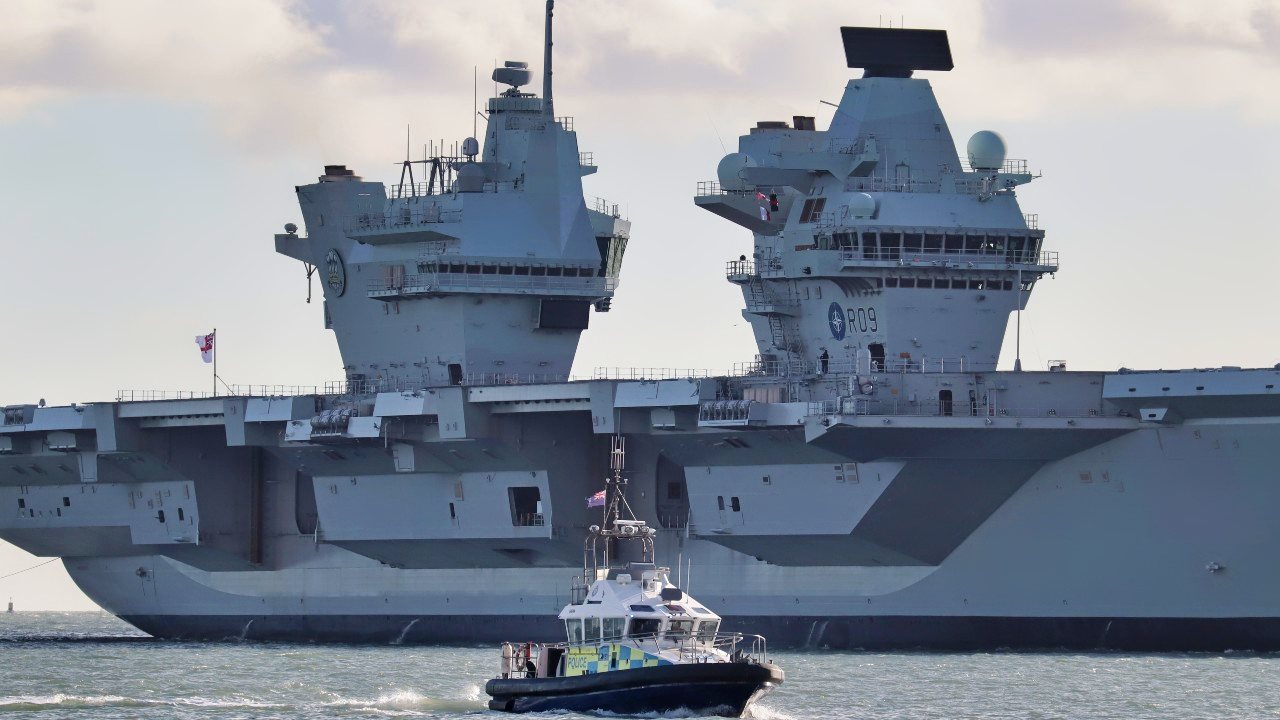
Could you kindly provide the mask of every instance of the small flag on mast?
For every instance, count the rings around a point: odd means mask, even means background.
[[[605,490],[602,490],[587,498],[587,508],[600,507],[604,507],[606,494]]]
[[[214,348],[216,331],[212,333],[196,336],[195,341],[200,349],[202,359],[204,363],[212,363],[214,359]]]

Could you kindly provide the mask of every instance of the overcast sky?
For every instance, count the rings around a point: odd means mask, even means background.
[[[824,128],[851,72],[843,65],[838,26],[889,24],[949,30],[956,70],[929,74],[959,146],[977,129],[994,129],[1044,177],[1018,190],[1024,212],[1039,213],[1048,249],[1060,251],[1062,272],[1037,286],[1022,327],[1025,366],[1064,358],[1072,369],[1270,366],[1280,361],[1275,292],[1280,243],[1268,213],[1275,207],[1280,161],[1280,0],[1137,0],[885,2],[814,1],[560,0],[556,12],[557,113],[575,115],[581,150],[593,152],[601,172],[585,180],[587,191],[623,205],[634,226],[614,311],[595,317],[581,344],[576,373],[607,365],[724,369],[755,354],[737,289],[723,280],[723,262],[751,249],[751,234],[693,206],[695,182],[714,177],[717,161],[755,121],[813,114]],[[302,264],[273,253],[272,234],[300,219],[292,187],[314,181],[325,163],[346,163],[368,179],[394,180],[409,126],[415,148],[432,138],[454,142],[471,133],[473,68],[479,67],[482,101],[494,61],[522,59],[541,70],[541,0],[272,1],[0,0],[0,263],[5,311],[0,314],[0,403],[109,401],[119,389],[204,389],[210,381],[191,338],[218,327],[220,373],[231,383],[314,384],[341,378],[341,363],[318,302],[308,305]],[[20,608],[92,608],[56,563],[0,583],[0,603],[11,594]],[[0,542],[0,576],[41,561]]]

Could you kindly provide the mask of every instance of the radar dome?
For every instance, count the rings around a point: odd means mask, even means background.
[[[871,217],[875,214],[876,208],[876,200],[870,195],[866,193],[854,193],[849,199],[848,207],[849,213],[855,217],[864,218]]]
[[[479,144],[475,137],[467,137],[462,144],[462,154],[471,159],[479,153]]]
[[[992,171],[999,170],[1004,164],[1006,156],[1006,145],[1002,136],[993,131],[983,130],[974,134],[967,143],[967,151],[970,167],[976,170]]]
[[[472,163],[465,164],[458,170],[455,183],[455,187],[458,192],[470,193],[471,192],[482,192],[485,180],[485,174],[483,170],[479,165]]]
[[[495,82],[511,86],[514,88],[528,84],[531,78],[531,73],[528,69],[526,62],[507,61],[504,67],[493,69],[492,78]]]
[[[717,167],[717,176],[722,189],[729,191],[744,191],[748,189],[748,185],[741,172],[746,168],[756,167],[756,162],[749,156],[743,153],[731,153],[722,158]]]

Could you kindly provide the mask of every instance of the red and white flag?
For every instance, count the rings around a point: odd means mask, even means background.
[[[196,336],[195,343],[199,346],[203,362],[208,363],[212,363],[214,358],[215,333],[208,333],[210,334]]]
[[[606,493],[604,489],[587,498],[587,508],[598,507],[604,507],[606,498]]]

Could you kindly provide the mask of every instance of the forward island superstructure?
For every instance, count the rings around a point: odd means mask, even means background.
[[[658,553],[677,559],[729,631],[766,634],[776,646],[981,648],[1276,649],[1280,644],[1280,532],[1268,508],[1279,507],[1280,370],[1234,368],[1150,372],[996,369],[1007,327],[1061,261],[1015,193],[1036,176],[991,131],[975,134],[960,157],[924,72],[951,70],[950,48],[942,31],[842,28],[846,61],[857,69],[826,131],[808,117],[760,122],[697,190],[695,204],[751,232],[752,243],[726,265],[723,277],[739,287],[760,354],[721,376],[568,377],[579,337],[611,304],[631,228],[611,204],[583,200],[581,179],[596,167],[551,103],[550,8],[542,97],[527,93],[528,66],[509,62],[493,76],[506,89],[488,102],[483,137],[464,140],[459,155],[408,164],[399,184],[368,182],[337,164],[297,191],[304,227],[275,236],[276,249],[320,274],[326,326],[335,331],[346,380],[311,392],[146,397],[64,407],[6,406],[0,441],[0,537],[40,556],[61,556],[75,582],[99,605],[156,636],[421,642],[554,639],[593,513],[585,501],[608,468],[612,439],[626,437],[630,502],[641,520],[660,528]]]

